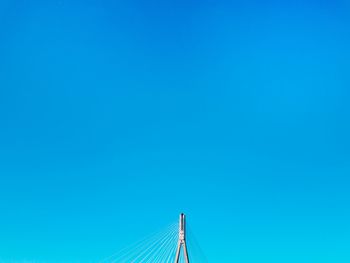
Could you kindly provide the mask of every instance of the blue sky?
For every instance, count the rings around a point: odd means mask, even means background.
[[[181,1],[113,1],[81,0],[39,1],[1,0],[0,5],[0,262],[96,262],[128,244],[177,220],[178,214],[183,211],[188,214],[188,221],[209,262],[270,262],[344,263],[350,261],[350,161],[350,73],[350,4],[346,1]]]

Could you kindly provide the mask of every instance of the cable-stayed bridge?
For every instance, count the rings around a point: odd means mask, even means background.
[[[186,225],[186,216],[182,213],[179,218],[179,222],[171,225],[164,230],[145,238],[107,258],[98,263],[208,263],[202,251],[194,238],[192,232],[188,233]]]

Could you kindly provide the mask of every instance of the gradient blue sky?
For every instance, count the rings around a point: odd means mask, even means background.
[[[96,262],[128,244],[177,220],[178,212],[187,212],[189,223],[209,261],[215,263],[255,263],[259,262],[340,263],[350,262],[350,24],[350,3],[346,1],[244,1],[206,0],[150,1],[132,0],[114,1],[80,0],[34,1],[2,0],[0,4],[0,262]]]

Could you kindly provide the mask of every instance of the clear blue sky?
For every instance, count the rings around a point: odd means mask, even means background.
[[[321,1],[197,1],[193,0],[161,1],[35,0],[31,1],[1,0],[0,5],[0,262],[96,262],[128,244],[175,221],[181,211],[187,212],[189,223],[209,261],[215,263],[296,263],[350,263],[350,71],[350,5],[348,1],[327,0]]]

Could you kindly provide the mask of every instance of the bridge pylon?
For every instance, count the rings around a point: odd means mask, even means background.
[[[185,261],[187,263],[189,263],[188,250],[187,251],[186,238],[186,223],[185,214],[183,213],[180,214],[179,223],[179,235],[177,248],[176,252],[175,263],[179,263],[181,249],[182,247],[184,255]]]

